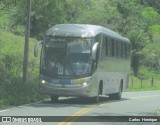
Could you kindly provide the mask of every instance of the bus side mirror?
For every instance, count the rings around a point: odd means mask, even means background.
[[[40,44],[42,44],[43,41],[37,41],[37,42],[34,48],[34,56],[37,57],[38,57],[38,48]]]
[[[99,43],[97,42],[95,43],[94,44],[92,48],[92,59],[96,59],[97,52]]]

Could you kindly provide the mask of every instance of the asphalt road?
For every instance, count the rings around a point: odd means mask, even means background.
[[[30,104],[20,106],[7,109],[3,110],[0,111],[0,116],[8,116],[12,116],[11,120],[15,121],[18,120],[15,116],[18,116],[19,120],[26,121],[31,120],[43,120],[47,119],[47,117],[43,117],[40,119],[37,118],[41,118],[37,116],[49,116],[48,120],[52,122],[34,123],[24,123],[23,124],[30,125],[34,124],[35,125],[80,125],[115,125],[122,125],[122,121],[126,121],[128,122],[123,122],[123,124],[128,125],[160,125],[160,122],[133,122],[136,120],[141,120],[145,118],[148,119],[156,120],[156,117],[160,119],[157,115],[157,111],[160,106],[160,91],[147,91],[143,92],[124,92],[121,100],[111,100],[107,97],[103,95],[100,99],[100,103],[96,104],[92,102],[93,101],[89,99],[73,98],[60,98],[59,102],[54,104],[49,101],[51,100],[47,100]],[[5,122],[7,123],[5,123],[0,122],[0,125],[18,125],[23,123],[17,122],[13,123]],[[34,116],[38,119],[30,119],[30,116]],[[4,122],[6,120],[5,117],[3,117]],[[116,117],[109,117],[111,116],[118,116]],[[129,116],[127,117],[120,117],[122,116]],[[102,116],[100,117],[95,117],[97,116]],[[152,116],[157,116],[155,117],[150,117]],[[28,118],[25,117],[28,116]],[[65,117],[62,116],[67,116]],[[88,117],[85,116],[90,116]],[[142,116],[140,117],[137,116]]]

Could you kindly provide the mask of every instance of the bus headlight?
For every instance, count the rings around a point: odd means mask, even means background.
[[[44,84],[47,82],[45,80],[41,80],[41,83]]]
[[[87,82],[85,82],[84,81],[83,86],[87,86]]]
[[[90,78],[81,78],[79,79],[75,79],[71,82],[74,84],[78,84],[81,85],[86,86],[91,82]]]

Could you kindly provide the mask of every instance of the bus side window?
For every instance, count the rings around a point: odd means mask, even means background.
[[[102,43],[103,41],[102,46],[102,57],[103,59],[106,55],[106,50],[107,44],[106,46],[107,42],[106,44],[106,38],[103,38],[103,39]]]
[[[127,58],[130,58],[130,44],[127,44]]]
[[[127,55],[128,51],[128,46],[129,45],[125,44],[125,57],[127,60],[128,57],[128,53]]]
[[[97,35],[95,38],[95,42],[100,42],[101,40],[101,35]]]
[[[123,59],[124,55],[124,45],[125,44],[121,43],[121,56]]]
[[[106,54],[108,57],[109,53],[109,43],[108,38],[105,39],[106,45],[105,49],[106,47]]]
[[[123,58],[123,53],[122,42],[120,40],[119,44],[120,56],[120,58]]]
[[[113,38],[111,41],[111,56],[114,57],[115,55],[115,42]]]
[[[126,53],[125,44],[126,43],[122,43],[123,54],[123,58],[126,58],[125,53]]]
[[[118,57],[121,58],[121,44],[119,40],[118,43]]]
[[[118,57],[118,41],[115,41],[115,57]]]
[[[111,54],[112,50],[110,49],[112,49],[111,44],[112,46],[111,41],[111,40],[112,39],[108,38],[108,56],[111,56],[112,52]]]

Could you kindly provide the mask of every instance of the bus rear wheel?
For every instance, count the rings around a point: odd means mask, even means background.
[[[58,98],[60,97],[53,95],[51,95],[51,102],[56,103],[54,102],[58,102]]]
[[[119,92],[117,93],[111,94],[110,93],[109,98],[112,99],[120,100],[122,95],[123,85],[122,83],[119,88]]]

